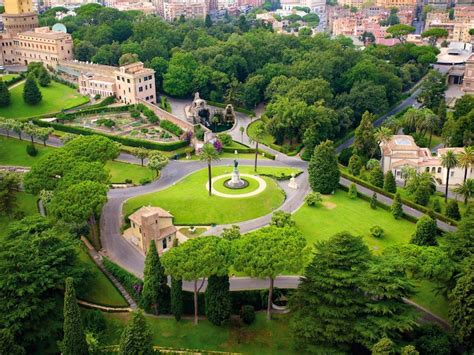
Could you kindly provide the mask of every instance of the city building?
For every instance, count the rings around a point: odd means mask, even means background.
[[[154,74],[154,70],[144,67],[143,63],[137,62],[119,67],[108,66],[82,62],[78,61],[62,61],[56,68],[57,72],[65,79],[78,84],[80,93],[87,96],[92,97],[99,95],[102,97],[114,96],[120,101],[126,104],[136,104],[140,102],[156,103],[156,91]]]
[[[471,55],[466,62],[464,70],[463,87],[463,91],[468,94],[474,94],[474,54],[471,54]]]
[[[427,6],[428,5],[435,9],[447,9],[451,2],[450,0],[428,0],[427,2]]]
[[[457,9],[455,8],[454,16],[453,20],[449,18],[449,14],[444,10],[432,11],[427,14],[425,25],[425,30],[433,28],[441,28],[447,30],[448,34],[447,40],[449,41],[471,43],[471,36],[469,33],[470,29],[474,28],[474,6],[465,6]]]
[[[143,253],[147,253],[151,240],[155,241],[158,253],[161,254],[173,246],[173,243],[176,238],[177,229],[173,224],[173,215],[159,207],[144,206],[129,216],[131,227],[124,232],[124,236],[140,249]]]
[[[38,18],[37,14],[33,11],[33,5],[31,0],[5,0],[4,2],[5,12],[2,14],[4,26],[5,31],[7,36],[14,36],[21,32],[30,31],[37,27],[38,27]]]
[[[326,0],[280,0],[282,11],[292,11],[296,7],[305,7],[309,8],[311,13],[314,13],[318,15],[320,19],[320,22],[318,28],[321,30],[326,28],[327,21],[326,4]]]
[[[411,6],[413,8],[417,6],[417,0],[376,0],[376,5],[379,6],[388,8],[397,7]]]
[[[451,150],[458,154],[462,152],[465,148],[441,148],[437,150],[437,155],[433,155],[428,148],[421,148],[417,146],[412,136],[406,135],[394,135],[389,141],[380,143],[382,155],[382,165],[384,173],[391,170],[397,180],[404,180],[402,172],[404,167],[409,166],[413,168],[418,172],[428,172],[432,174],[438,184],[446,185],[447,169],[441,165],[441,158],[447,151]],[[462,184],[464,177],[464,169],[459,167],[450,170],[449,181],[451,185]],[[468,170],[467,178],[474,178],[473,167]]]
[[[166,20],[171,21],[180,17],[183,16],[186,18],[204,18],[208,13],[208,5],[206,0],[163,0],[163,16]]]

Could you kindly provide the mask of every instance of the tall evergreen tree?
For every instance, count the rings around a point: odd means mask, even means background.
[[[0,77],[0,107],[8,107],[6,106],[10,105],[11,99],[10,93],[7,86],[6,85]]]
[[[370,206],[372,209],[376,209],[377,207],[377,194],[374,192],[371,198],[370,202]]]
[[[403,215],[403,208],[400,195],[399,193],[396,193],[395,197],[393,200],[391,208],[391,212],[395,219],[400,219]]]
[[[35,105],[39,103],[42,99],[42,95],[38,87],[36,82],[35,77],[33,74],[29,74],[25,82],[23,92],[23,96],[24,102],[30,105]]]
[[[358,176],[363,166],[363,163],[361,158],[357,154],[353,154],[350,159],[349,162],[348,168],[350,173],[355,176]]]
[[[77,355],[88,354],[88,348],[82,324],[82,321],[79,307],[77,303],[75,291],[72,277],[67,277],[65,284],[64,309],[64,337],[61,346],[62,354],[69,355]]]
[[[5,328],[6,329],[0,329],[0,355],[22,355],[26,354],[24,348],[20,346],[15,343],[15,340],[12,334],[9,330]]]
[[[44,87],[48,86],[51,82],[51,78],[47,70],[43,67],[42,68],[38,74],[38,82],[40,85],[40,86]]]
[[[208,320],[215,325],[219,326],[226,320],[230,318],[231,312],[231,301],[229,289],[229,277],[226,275],[222,276],[212,275],[208,278],[208,283],[205,295],[205,309]]]
[[[436,240],[437,227],[436,223],[437,222],[427,215],[423,215],[417,222],[415,231],[411,239],[411,243],[422,246],[435,246],[438,244]]]
[[[152,335],[142,311],[138,310],[133,313],[132,321],[127,325],[122,334],[119,349],[119,354],[124,355],[146,355],[153,354]]]
[[[354,153],[362,157],[368,158],[372,157],[376,150],[377,146],[375,135],[375,131],[372,123],[375,119],[374,115],[366,111],[363,115],[360,123],[358,127],[355,131],[354,148]]]
[[[377,165],[373,167],[370,171],[369,176],[369,182],[373,185],[380,188],[383,188],[384,184],[384,176],[383,171],[380,165],[378,163]]]
[[[319,192],[325,194],[329,194],[337,189],[339,182],[340,174],[337,159],[332,141],[326,140],[328,141],[323,142],[316,147],[309,163],[309,180],[311,187],[315,192]]]
[[[174,277],[172,277],[171,280],[171,311],[177,321],[180,321],[183,311],[183,297],[182,284],[182,280]]]
[[[360,237],[354,237],[348,233],[340,233],[335,235],[328,240],[315,245],[316,250],[313,259],[305,270],[304,276],[290,303],[293,314],[291,325],[293,333],[298,335],[295,339],[298,349],[303,352],[316,348],[323,350],[325,346],[346,349],[348,344],[352,343],[358,338],[354,331],[354,325],[364,311],[365,297],[362,290],[357,287],[362,282],[361,277],[367,268],[367,262],[372,258],[369,250]]]
[[[396,183],[395,178],[392,172],[392,171],[389,170],[385,175],[384,180],[383,189],[388,192],[392,193],[396,193]]]
[[[155,314],[159,314],[160,309],[166,301],[167,291],[167,279],[164,273],[164,269],[162,265],[156,248],[156,244],[154,240],[151,240],[145,261],[144,276],[144,281],[141,300],[141,306],[148,312],[154,312]]]

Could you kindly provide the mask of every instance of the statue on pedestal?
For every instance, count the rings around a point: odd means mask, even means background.
[[[288,186],[290,188],[294,189],[298,189],[298,186],[295,178],[295,174],[293,173],[292,172],[291,176]]]

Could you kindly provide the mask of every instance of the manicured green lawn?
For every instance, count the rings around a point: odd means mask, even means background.
[[[108,161],[105,166],[110,171],[111,177],[111,183],[125,183],[125,180],[130,179],[134,185],[138,185],[142,179],[154,180],[156,173],[149,169],[145,166],[143,167],[139,165],[132,164],[116,161]]]
[[[124,206],[124,215],[128,215],[135,210],[144,205],[158,206],[170,211],[174,215],[176,224],[202,224],[206,225],[231,223],[253,219],[270,213],[283,203],[284,193],[271,178],[263,177],[267,183],[267,188],[261,193],[255,196],[244,198],[226,198],[215,196],[210,197],[206,188],[207,178],[207,169],[203,169],[186,177],[175,185],[161,191],[136,197],[127,201]],[[289,168],[275,168],[260,167],[258,172],[278,175],[282,172],[289,173],[296,170]],[[233,167],[214,167],[212,171],[213,177],[223,174],[231,173]],[[253,173],[252,167],[238,167],[241,173]]]
[[[17,74],[4,74],[0,75],[0,77],[3,81],[7,81],[12,79],[18,76]]]
[[[323,205],[315,207],[302,206],[294,215],[297,227],[302,231],[309,243],[325,240],[337,233],[344,231],[348,231],[355,235],[361,235],[369,247],[374,253],[378,254],[385,248],[389,246],[408,243],[415,229],[415,225],[407,220],[395,220],[389,211],[379,208],[372,210],[368,202],[359,198],[355,199],[350,199],[345,191],[339,190],[333,196],[323,196]],[[376,239],[370,235],[369,230],[373,225],[379,225],[385,232],[384,238]]]
[[[87,285],[88,289],[84,292],[77,296],[81,299],[89,302],[107,306],[119,306],[125,307],[129,305],[112,283],[102,272],[93,261],[81,245],[78,250],[80,260],[84,262],[95,272],[91,282]]]
[[[257,120],[253,122],[247,127],[247,135],[251,138],[255,140],[255,133],[258,127],[259,128],[263,123],[263,121],[259,120]],[[274,143],[274,137],[269,134],[270,133],[265,133],[260,142],[268,146]]]
[[[149,327],[151,328],[154,344],[161,347],[165,347],[235,352],[250,354],[298,354],[292,348],[292,339],[288,327],[288,315],[274,315],[273,321],[266,321],[264,313],[257,313],[256,322],[250,326],[240,325],[236,319],[221,327],[210,324],[207,320],[203,320],[195,327],[190,319],[177,322],[173,319],[147,317]],[[105,344],[110,345],[118,345],[121,333],[125,323],[131,319],[131,314],[103,313],[107,321]]]
[[[416,288],[417,293],[414,297],[410,298],[415,302],[428,309],[435,314],[443,319],[448,320],[448,311],[449,307],[447,299],[443,296],[437,293],[435,289],[436,285],[435,283],[428,281],[424,280],[422,281],[415,281],[413,282]]]
[[[213,187],[216,191],[221,192],[227,194],[234,194],[236,195],[249,193],[253,191],[257,190],[260,185],[258,181],[254,179],[247,177],[243,177],[241,178],[245,180],[250,184],[246,187],[241,189],[231,189],[225,186],[224,182],[230,179],[230,177],[224,177],[219,179],[214,182]]]
[[[34,144],[38,150],[38,155],[34,157],[29,156],[26,152],[26,146],[31,143],[28,141],[21,141],[15,138],[8,138],[0,135],[0,165],[25,166],[30,166],[40,159],[40,157],[55,149],[50,147],[45,147],[41,144]]]
[[[14,210],[23,212],[25,216],[27,216],[39,214],[37,207],[37,197],[33,195],[23,192],[19,192],[16,194],[17,200],[17,208]],[[16,220],[13,216],[11,219],[4,215],[0,215],[0,238],[5,237],[8,231],[8,225]]]
[[[40,87],[43,99],[38,105],[28,105],[23,100],[23,83],[10,90],[11,96],[11,103],[8,107],[0,108],[0,116],[10,118],[22,118],[35,116],[62,111],[60,110],[71,108],[88,102],[87,98],[79,94],[76,90],[62,84],[52,81],[48,87]]]

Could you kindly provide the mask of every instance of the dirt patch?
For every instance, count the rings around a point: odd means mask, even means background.
[[[330,202],[326,201],[327,202],[323,202],[322,205],[326,208],[330,210],[335,208],[338,206],[334,203]]]

